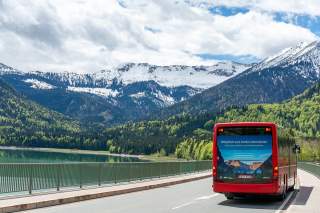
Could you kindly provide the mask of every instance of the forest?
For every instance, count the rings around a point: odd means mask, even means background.
[[[190,159],[211,159],[210,149],[212,133],[211,133],[214,123],[219,122],[252,121],[270,121],[289,130],[301,145],[303,149],[301,158],[305,160],[320,160],[320,144],[319,140],[320,136],[320,85],[319,83],[299,95],[282,103],[268,104],[252,104],[245,107],[230,107],[223,112],[219,113],[215,116],[205,113],[194,116],[186,114],[175,116],[163,121],[148,121],[135,123],[131,123],[106,130],[106,136],[109,137],[108,142],[107,149],[112,152],[122,152],[135,153],[136,151],[149,154],[160,151],[162,147],[167,155],[175,151],[176,157]]]

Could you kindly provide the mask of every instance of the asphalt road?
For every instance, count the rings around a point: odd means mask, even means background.
[[[221,212],[225,213],[232,212],[240,213],[257,212],[261,213],[270,212],[281,212],[281,209],[290,209],[291,203],[303,201],[306,206],[308,199],[312,198],[312,194],[307,192],[305,195],[295,192],[295,194],[290,194],[288,198],[284,202],[280,202],[268,197],[230,200],[226,200],[223,195],[212,192],[211,187],[212,181],[210,177],[206,179],[172,186],[133,193],[110,197],[74,203],[51,207],[26,211],[26,213],[71,213],[75,212],[80,213],[139,213],[162,213],[166,212],[179,213],[204,213]],[[305,176],[310,179],[309,175],[320,186],[320,180],[305,172],[300,172],[301,180]]]

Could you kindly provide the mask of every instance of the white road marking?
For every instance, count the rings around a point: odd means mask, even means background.
[[[291,192],[289,196],[287,196],[287,198],[285,200],[275,213],[278,213],[285,212],[285,210],[283,210],[284,206],[286,206],[289,201],[293,195],[295,193]]]
[[[214,194],[206,196],[204,196],[196,198],[196,200],[205,200],[210,199],[214,197],[220,195],[217,193]]]
[[[191,205],[196,202],[194,201],[186,203],[185,203],[178,206],[172,208],[172,210],[178,209],[186,206]]]
[[[218,193],[213,193],[215,194],[204,196],[203,196],[196,198],[192,201],[185,203],[182,204],[172,208],[172,210],[178,209],[183,207],[191,205],[198,202],[198,201],[203,200],[207,200],[219,195]]]

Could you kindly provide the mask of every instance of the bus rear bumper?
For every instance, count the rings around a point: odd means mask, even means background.
[[[268,194],[272,195],[279,194],[280,192],[280,188],[278,184],[276,183],[253,184],[249,184],[231,183],[223,183],[215,182],[212,187],[215,192],[222,193],[234,193],[253,194]]]

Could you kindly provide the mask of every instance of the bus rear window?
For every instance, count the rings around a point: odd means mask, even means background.
[[[270,135],[272,134],[271,129],[271,127],[228,127],[222,128],[223,127],[219,128],[218,129],[217,135],[230,135],[228,136],[237,135]]]
[[[224,128],[219,128],[217,133],[218,167],[218,180],[230,182],[264,182],[270,180],[272,177],[272,132],[270,127],[226,127]]]

